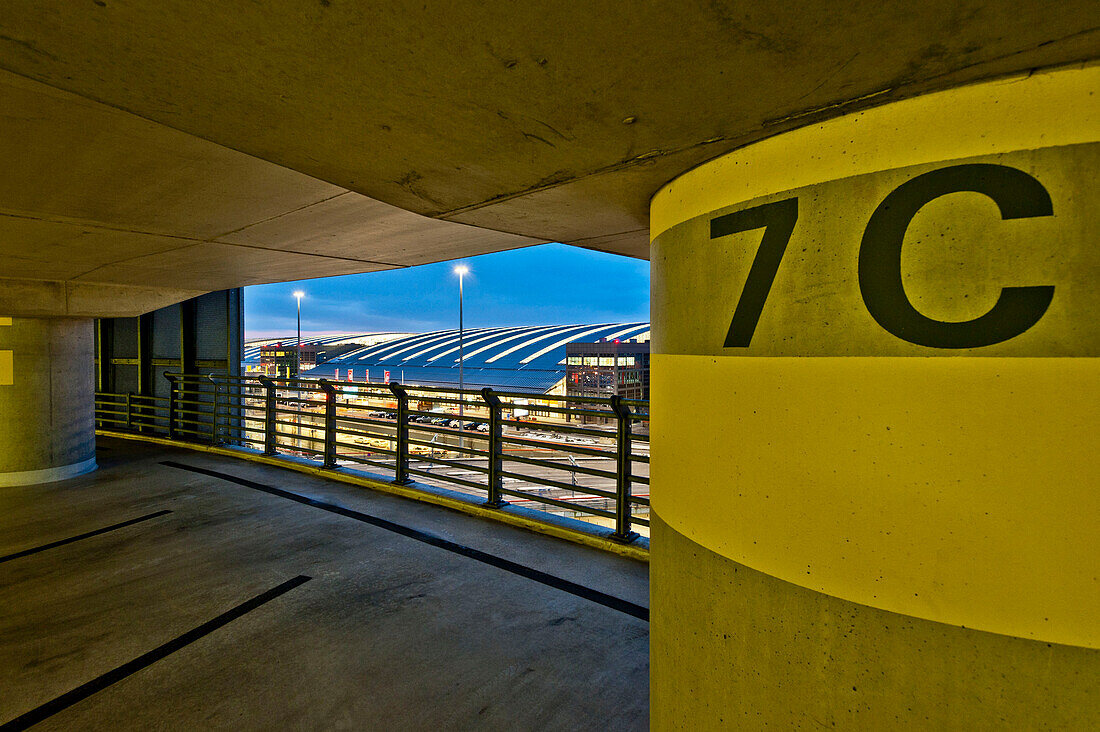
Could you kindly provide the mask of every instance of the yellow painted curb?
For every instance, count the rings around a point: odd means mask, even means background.
[[[649,563],[649,550],[638,546],[623,544],[597,536],[571,530],[564,527],[469,503],[463,501],[336,470],[292,462],[277,457],[245,452],[229,448],[175,441],[160,437],[101,430],[96,430],[97,436],[146,442],[165,446],[176,447],[236,458],[290,470],[439,506],[605,551],[631,559]]]

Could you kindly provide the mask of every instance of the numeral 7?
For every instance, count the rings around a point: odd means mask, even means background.
[[[766,300],[798,217],[797,198],[789,198],[717,217],[710,221],[710,239],[757,229],[764,228],[764,233],[733,316],[724,344],[726,348],[749,346]]]

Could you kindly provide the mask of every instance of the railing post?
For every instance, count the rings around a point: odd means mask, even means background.
[[[214,385],[212,414],[211,437],[211,445],[217,445],[221,444],[218,435],[218,425],[219,397],[220,387],[216,379],[214,374],[208,374],[207,379]]]
[[[132,431],[132,399],[133,395],[131,391],[126,394],[126,428],[128,431]]]
[[[336,405],[337,389],[331,382],[322,378],[318,382],[325,395],[324,438],[324,457],[323,468],[336,468]]]
[[[177,407],[178,397],[176,387],[176,382],[173,376],[165,373],[164,377],[168,380],[170,385],[167,424],[168,439],[173,441],[176,437],[175,430],[175,415]]]
[[[499,397],[493,393],[492,388],[486,387],[481,390],[482,397],[486,403],[489,413],[488,452],[488,497],[486,505],[497,508],[506,505],[501,492],[503,483],[502,468],[503,457],[502,434],[502,403]]]
[[[617,418],[616,451],[616,511],[615,530],[610,538],[627,544],[638,538],[638,533],[631,531],[631,471],[632,467],[631,452],[631,412],[629,407],[622,403],[622,397],[613,394],[610,398],[610,405]]]
[[[396,429],[396,447],[395,476],[393,483],[400,485],[406,485],[412,482],[408,475],[409,457],[409,433],[408,394],[405,388],[397,382],[391,382],[387,385],[397,400]]]
[[[264,422],[265,426],[264,455],[273,455],[277,454],[276,431],[277,408],[276,403],[276,385],[269,377],[259,375],[258,380],[265,389]]]

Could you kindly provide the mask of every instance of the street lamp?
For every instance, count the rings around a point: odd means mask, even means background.
[[[296,353],[296,363],[295,376],[300,378],[301,348],[301,301],[305,294],[304,291],[294,291],[293,295],[296,299],[297,303],[297,330]]]
[[[470,271],[466,265],[457,265],[453,271],[459,276],[459,386],[460,392],[459,397],[460,449],[464,448],[464,438],[463,434],[464,428],[464,373],[463,369],[464,363],[463,338],[464,333],[463,318],[464,275]]]
[[[302,290],[297,290],[293,294],[297,302],[297,321],[296,360],[295,378],[300,387],[301,341],[301,301],[305,294]],[[301,394],[300,389],[296,389],[297,403],[295,410],[297,433],[297,446],[300,451],[301,448],[301,417],[300,413],[301,405]]]

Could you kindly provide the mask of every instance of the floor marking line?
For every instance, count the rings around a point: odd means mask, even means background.
[[[23,557],[43,551],[54,548],[136,524],[157,517],[172,513],[172,510],[162,510],[156,512],[98,529],[68,538],[53,542],[0,557],[0,563]]]
[[[220,479],[360,521],[386,530],[484,563],[619,611],[648,622],[650,609],[642,606],[497,556],[456,543],[431,534],[364,513],[214,470],[188,465],[169,460],[159,463],[164,466],[197,473]]]
[[[310,580],[309,576],[300,575],[240,604],[228,611],[158,647],[64,694],[1,725],[0,732],[13,732],[23,730],[56,714],[177,651]]]

